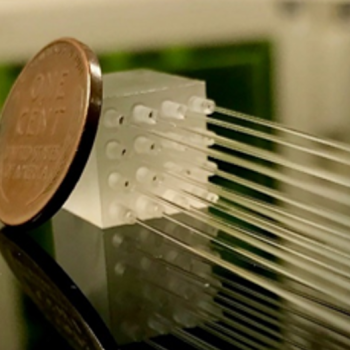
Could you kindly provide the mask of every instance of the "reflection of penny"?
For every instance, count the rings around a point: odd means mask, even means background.
[[[51,257],[27,235],[15,234],[19,232],[11,232],[11,228],[5,228],[0,233],[0,251],[3,257],[19,281],[24,291],[37,305],[47,318],[60,333],[70,344],[75,350],[116,350],[117,346],[111,334],[99,316],[88,301],[77,287]]]
[[[97,128],[102,96],[102,82],[100,68],[96,57],[90,49],[74,39],[61,39],[50,44],[43,49],[26,65],[13,87],[3,108],[0,129],[0,218],[6,225],[15,226],[26,224],[37,224],[49,218],[63,204],[78,180],[89,155]]]

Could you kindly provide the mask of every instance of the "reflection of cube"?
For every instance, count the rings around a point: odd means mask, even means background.
[[[206,166],[206,153],[200,150],[211,143],[210,134],[206,129],[205,112],[211,111],[210,101],[205,99],[205,84],[199,81],[146,70],[111,74],[104,76],[104,94],[103,109],[98,134],[87,166],[78,185],[65,205],[66,209],[101,228],[105,228],[127,223],[135,216],[144,219],[161,216],[163,210],[169,213],[178,211],[173,206],[162,206],[141,193],[145,190],[172,202],[185,201],[177,189],[192,191],[194,187],[175,176],[165,176],[164,171],[177,173],[181,176],[192,176],[206,183],[209,173],[202,168]],[[192,200],[191,205],[202,206],[198,201]],[[194,147],[186,147],[189,142]]]
[[[216,229],[206,223],[205,215],[201,216],[202,220],[186,214],[189,209],[194,209],[198,215],[207,210],[209,204],[218,198],[215,194],[208,192],[208,180],[216,166],[207,160],[207,147],[212,144],[212,133],[206,130],[206,115],[213,110],[213,103],[205,98],[205,84],[199,81],[150,71],[140,71],[110,74],[104,77],[104,98],[100,126],[90,158],[80,181],[65,205],[65,209],[70,212],[62,211],[54,218],[54,232],[57,259],[87,296],[109,326],[117,341],[123,343],[140,340],[170,332],[177,328],[195,327],[207,320],[216,320],[221,310],[213,301],[220,283],[213,277],[211,264],[173,242],[172,238],[180,240],[183,244],[216,254],[211,245],[211,240],[216,234]]]
[[[137,224],[117,227],[103,230],[63,210],[53,219],[56,259],[82,290],[103,318],[117,340],[121,343],[137,341],[162,334],[169,333],[177,327],[183,328],[194,327],[202,323],[205,318],[215,320],[220,316],[220,306],[214,303],[217,288],[220,288],[220,282],[213,276],[210,264],[155,233],[152,229],[148,229]],[[147,220],[149,225],[165,232],[171,237],[179,237],[185,243],[206,250],[211,250],[211,246],[207,239],[202,240],[191,231],[164,219]],[[199,229],[211,236],[215,234],[211,226],[196,221],[192,223],[193,229]],[[173,214],[174,219],[186,221],[180,214]],[[188,225],[192,222],[187,220]]]

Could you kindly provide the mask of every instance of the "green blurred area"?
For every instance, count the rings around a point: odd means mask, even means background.
[[[100,61],[103,73],[142,68],[149,68],[161,71],[178,74],[206,81],[208,97],[216,101],[217,105],[270,120],[274,118],[272,82],[273,69],[272,56],[272,47],[268,41],[253,42],[219,46],[191,48],[171,47],[164,50],[134,53],[115,53],[105,54],[100,57]],[[32,303],[27,298],[23,296],[23,313],[28,326],[28,342],[26,350],[34,350],[44,348],[49,348],[53,350],[63,348],[62,341],[53,329],[48,325]],[[20,66],[0,66],[0,105],[3,101],[20,70]],[[52,255],[54,251],[51,224],[47,223],[30,234],[45,249]],[[232,173],[240,174],[255,182],[272,186],[269,179],[250,173],[243,169],[219,163],[220,168]],[[249,190],[237,185],[229,184],[221,179],[213,178],[212,181],[231,188],[239,192],[252,195]],[[219,239],[241,247],[244,243],[233,239],[223,233],[219,233]],[[248,142],[269,149],[270,145],[262,140],[253,139]],[[235,135],[232,131],[226,130],[225,132],[219,131],[226,137],[238,139],[242,136]],[[245,266],[243,262],[229,255],[223,257],[232,262]],[[229,216],[227,218],[237,225],[246,225]],[[246,247],[249,251],[253,247]],[[66,350],[68,345],[63,345]],[[229,275],[231,279],[236,277]],[[212,212],[218,215],[223,214]],[[220,130],[212,129],[217,132]]]
[[[99,57],[103,73],[140,68],[148,68],[166,72],[174,73],[207,81],[207,88],[208,96],[216,101],[218,105],[267,119],[273,119],[271,76],[272,72],[271,55],[271,45],[267,42],[256,42],[212,47],[192,48],[171,48],[160,51],[153,51],[142,53],[113,53]]]

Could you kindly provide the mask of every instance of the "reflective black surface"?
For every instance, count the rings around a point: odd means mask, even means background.
[[[89,302],[74,283],[47,252],[43,249],[25,232],[9,228],[3,228],[0,233],[0,250],[3,257],[16,277],[24,291],[42,312],[46,319],[50,321],[70,345],[72,349],[113,350],[118,348],[108,329]],[[36,329],[41,335],[33,348],[33,341],[28,340],[28,345],[32,349],[47,347],[51,349],[69,349],[68,345],[56,332],[52,327],[48,327],[46,322],[41,322],[36,318],[36,323],[39,327],[43,324],[45,329]],[[38,313],[36,308],[24,298],[22,298],[22,309],[24,321],[30,322],[34,315]],[[30,337],[35,337],[35,329],[31,323]]]

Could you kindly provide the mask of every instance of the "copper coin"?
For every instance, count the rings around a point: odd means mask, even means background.
[[[73,189],[81,174],[90,153],[96,132],[102,103],[102,83],[101,72],[97,58],[93,52],[83,44],[73,39],[61,39],[51,43],[42,49],[24,68],[14,85],[4,105],[0,127],[0,220],[5,224],[11,226],[32,225],[39,224],[51,217],[62,205]]]

